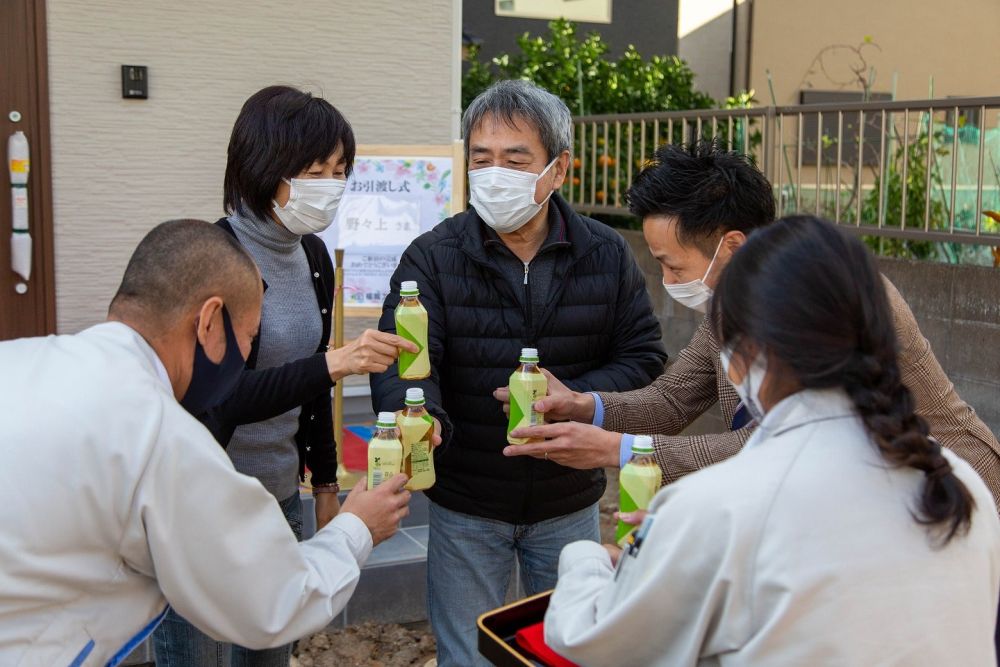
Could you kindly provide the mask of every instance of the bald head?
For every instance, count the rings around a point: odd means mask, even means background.
[[[220,297],[232,315],[236,316],[257,305],[260,297],[260,276],[254,262],[233,236],[215,225],[200,220],[174,220],[159,224],[142,239],[129,261],[120,286],[109,308],[109,315],[117,319],[132,319],[140,317],[150,326],[164,328],[201,306],[209,297]]]

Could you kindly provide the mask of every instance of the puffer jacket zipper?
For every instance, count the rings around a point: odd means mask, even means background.
[[[524,298],[526,306],[526,317],[525,321],[526,335],[526,339],[529,345],[536,345],[535,334],[532,323],[532,316],[533,306],[531,296],[531,286],[529,282],[530,261],[524,263]],[[523,498],[521,513],[521,518],[527,517],[533,496],[534,475],[535,465],[527,465],[526,491]],[[540,249],[536,257],[542,252]]]

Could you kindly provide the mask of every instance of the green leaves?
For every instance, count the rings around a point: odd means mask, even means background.
[[[887,156],[884,181],[881,172],[874,175],[874,187],[862,201],[861,220],[862,226],[878,225],[880,212],[887,227],[922,229],[927,215],[930,229],[947,228],[948,212],[943,200],[944,187],[939,173],[932,171],[930,179],[931,192],[928,196],[927,159],[928,150],[934,150],[936,155],[940,149],[934,149],[935,138],[940,142],[940,138],[925,130],[910,142],[906,150],[901,146],[896,148],[893,156]],[[934,259],[936,245],[930,242],[888,238],[881,236],[865,236],[864,241],[873,251],[882,256],[901,257],[919,259]],[[905,200],[905,220],[903,206],[904,192],[903,165],[904,157],[906,161]]]
[[[609,47],[595,31],[579,38],[575,23],[560,19],[549,22],[549,35],[532,37],[527,32],[518,39],[519,53],[498,55],[489,63],[480,62],[477,48],[470,53],[470,64],[463,78],[463,108],[495,80],[518,78],[529,80],[560,97],[575,115],[711,108],[717,104],[712,98],[694,89],[694,74],[682,60],[675,56],[655,55],[646,60],[631,44],[617,61],[607,58]]]

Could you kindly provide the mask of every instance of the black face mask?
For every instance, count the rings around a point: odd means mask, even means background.
[[[226,347],[222,361],[217,364],[211,361],[206,354],[200,342],[196,336],[194,361],[190,385],[179,403],[191,414],[197,416],[220,403],[229,396],[245,366],[245,361],[240,351],[227,309],[223,306],[222,311],[226,340]]]

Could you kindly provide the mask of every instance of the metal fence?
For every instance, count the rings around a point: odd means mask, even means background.
[[[624,197],[628,184],[661,144],[713,139],[753,156],[773,185],[779,215],[798,212],[819,214],[865,234],[922,241],[1000,245],[1000,97],[805,105],[740,109],[582,116],[574,119],[574,158],[562,194],[579,211],[628,215]]]

